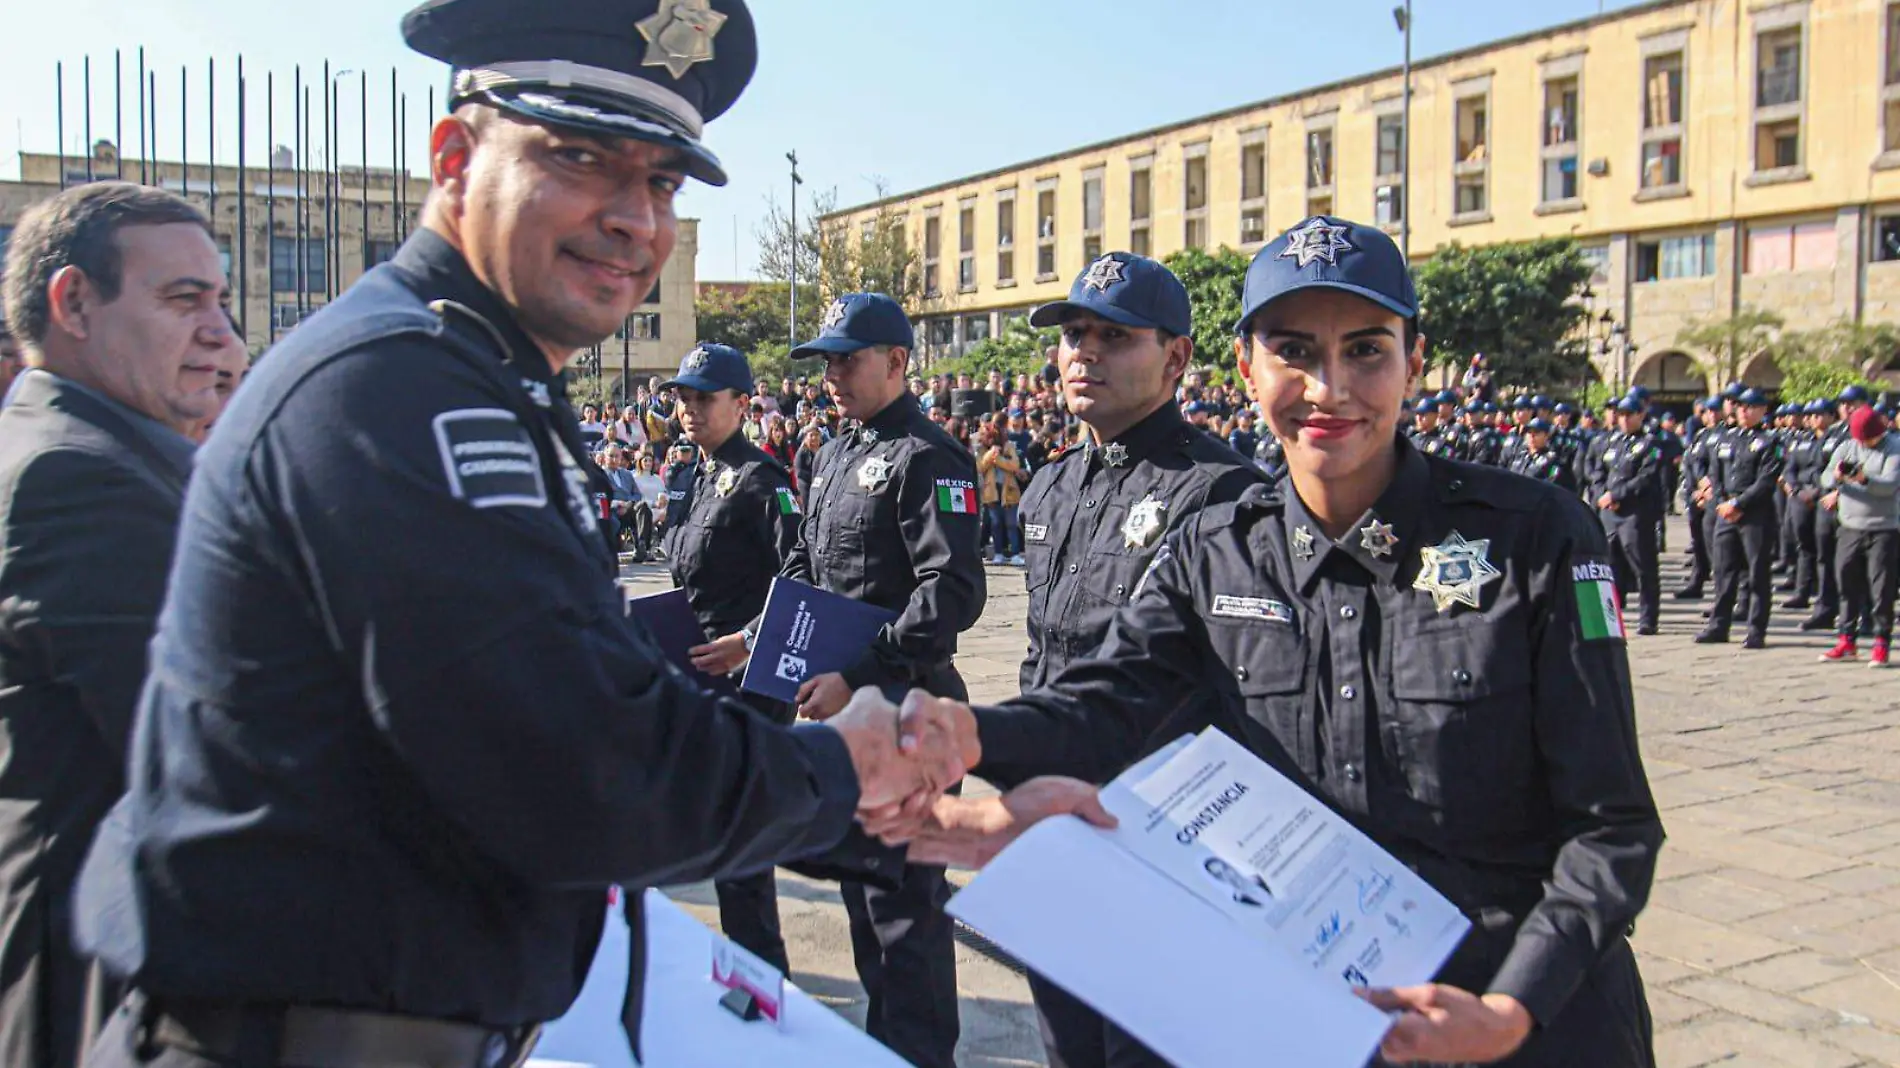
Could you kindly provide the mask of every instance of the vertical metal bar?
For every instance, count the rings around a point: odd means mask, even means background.
[[[366,271],[370,265],[369,251],[370,241],[369,204],[369,168],[368,153],[369,147],[367,125],[368,114],[367,99],[367,68],[359,72],[361,157],[360,192],[361,215],[360,240],[363,267]]]
[[[84,138],[83,143],[83,150],[85,154],[87,179],[89,183],[95,180],[92,126],[92,104],[90,86],[90,56],[86,55],[82,61],[83,123]]]
[[[216,146],[215,57],[207,57],[207,108],[208,214],[216,232],[217,220]]]
[[[331,251],[334,229],[332,218],[333,201],[331,175],[334,158],[332,143],[332,97],[333,81],[330,62],[326,59],[323,64],[322,117],[323,165],[322,169],[323,203],[322,207],[324,227],[321,251],[325,267],[324,292],[326,301],[332,298]]]
[[[1410,128],[1412,93],[1411,65],[1412,43],[1412,0],[1405,0],[1403,87],[1403,112],[1401,132],[1401,182],[1400,199],[1401,221],[1400,250],[1409,263],[1409,239],[1411,218],[1410,205]]]
[[[300,64],[293,68],[293,95],[292,99],[293,119],[293,219],[295,227],[294,252],[295,301],[300,317],[304,309],[304,275],[305,269],[303,196],[304,172],[303,101],[308,100],[302,85]]]
[[[66,171],[64,151],[64,105],[63,82],[63,62],[56,61],[56,147],[59,185],[62,190],[66,187]]]
[[[389,212],[391,242],[400,244],[402,237],[398,215],[399,205],[397,188],[399,183],[396,171],[396,163],[398,156],[398,90],[396,69],[392,66],[390,78],[390,144],[391,148],[390,183],[391,194]]]
[[[266,140],[267,168],[265,196],[266,222],[267,300],[266,307],[269,343],[274,344],[276,336],[275,295],[275,252],[276,244],[274,202],[275,198],[275,151],[273,115],[274,107],[274,72],[266,71]]]
[[[150,116],[150,129],[149,133],[151,161],[150,174],[150,184],[162,187],[162,175],[158,159],[159,147],[159,122],[156,92],[156,71],[148,71],[146,87],[149,98],[148,105]]]
[[[401,128],[399,140],[400,147],[398,180],[400,185],[399,198],[399,210],[401,214],[403,235],[406,240],[409,228],[407,190],[408,175],[407,160],[407,136],[406,132],[407,102],[406,92],[400,96],[400,118]]]
[[[188,69],[181,65],[180,76],[181,95],[180,100],[181,159],[182,195],[190,196],[190,184],[188,126]]]
[[[243,67],[243,58],[241,54],[237,57],[237,112],[238,122],[236,194],[237,198],[237,224],[235,278],[237,292],[239,332],[245,336],[248,347],[248,238],[246,172],[246,85]]]
[[[138,97],[140,174],[140,184],[147,184],[151,181],[148,166],[150,158],[147,124],[146,88],[147,78],[144,46],[138,49],[138,77],[135,89]]]
[[[115,73],[114,82],[115,98],[114,121],[115,178],[123,180],[124,175],[124,164],[122,88],[122,57],[121,50],[115,48]]]

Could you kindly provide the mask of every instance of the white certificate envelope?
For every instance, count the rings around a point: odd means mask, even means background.
[[[1363,1068],[1389,1026],[1388,1018],[1338,984],[1315,981],[1310,969],[1264,939],[1239,934],[1234,921],[1096,830],[1071,817],[1044,820],[991,862],[971,884],[952,898],[947,910],[1129,1032],[1178,1068],[1208,1068],[1238,1064],[1308,1068]]]
[[[620,1018],[629,964],[629,930],[617,908],[609,911],[607,927],[582,992],[567,1014],[549,1025],[528,1068],[652,1068],[730,1068],[743,1065],[770,1065],[774,1068],[860,1068],[907,1068],[905,1062],[839,1015],[787,981],[782,1028],[764,1020],[745,1022],[718,1003],[727,990],[712,980],[713,943],[720,936],[654,889],[643,896],[649,948],[642,1030],[643,1062],[635,1062]]]

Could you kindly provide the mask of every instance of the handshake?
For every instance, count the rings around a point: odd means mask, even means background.
[[[825,725],[839,732],[849,750],[860,786],[859,821],[866,831],[889,845],[909,844],[908,862],[979,868],[1031,826],[1050,816],[1072,814],[1097,827],[1112,828],[1116,820],[1101,806],[1095,785],[1065,777],[1034,778],[999,797],[963,798],[946,795],[982,759],[976,718],[968,705],[911,690],[900,709],[871,687],[859,690]]]

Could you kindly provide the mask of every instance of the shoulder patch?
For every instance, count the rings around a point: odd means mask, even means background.
[[[544,507],[548,501],[539,455],[528,432],[513,412],[497,408],[477,408],[446,411],[433,418],[433,430],[451,493],[476,508],[508,506]]]
[[[1211,610],[1212,616],[1258,620],[1287,625],[1293,624],[1294,616],[1291,606],[1281,601],[1266,598],[1220,594],[1215,596]]]
[[[934,481],[938,511],[957,514],[975,514],[978,510],[977,493],[973,482],[959,479],[937,479]]]
[[[1607,561],[1596,559],[1579,559],[1572,563],[1572,581],[1583,641],[1605,640],[1624,641],[1626,636],[1622,614],[1622,597],[1616,586],[1612,567]]]
[[[775,490],[775,499],[780,514],[787,515],[795,515],[802,513],[795,493],[790,488],[780,487]]]

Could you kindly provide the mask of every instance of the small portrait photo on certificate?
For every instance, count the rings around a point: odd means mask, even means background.
[[[1271,901],[1273,895],[1265,882],[1257,875],[1247,876],[1219,857],[1209,856],[1203,866],[1208,875],[1231,890],[1235,901],[1241,904],[1256,907],[1263,907]]]

